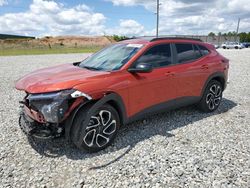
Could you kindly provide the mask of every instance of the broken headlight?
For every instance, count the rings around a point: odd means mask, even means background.
[[[68,109],[73,102],[75,98],[80,97],[85,95],[87,95],[79,91],[73,90],[64,90],[62,91],[50,93],[34,94],[29,94],[27,98],[30,107],[35,110],[41,113],[44,117],[46,121],[46,122],[55,123],[59,123],[63,118]],[[79,94],[77,95],[72,95],[77,92]]]

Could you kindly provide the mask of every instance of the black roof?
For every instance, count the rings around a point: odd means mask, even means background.
[[[149,41],[151,42],[161,40],[167,40],[171,39],[178,40],[188,40],[201,41],[202,43],[202,40],[197,38],[193,38],[183,37],[156,37],[158,38],[154,38]]]
[[[198,38],[193,38],[182,36],[183,37],[173,36],[162,36],[156,37],[146,36],[144,37],[136,37],[139,39],[143,39],[147,40],[151,42],[161,40],[172,40],[170,39],[179,40],[189,40],[198,41],[202,42],[202,40]]]

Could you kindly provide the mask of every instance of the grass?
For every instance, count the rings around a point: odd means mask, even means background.
[[[51,54],[57,54],[76,53],[92,53],[97,51],[101,49],[103,47],[93,46],[93,47],[71,48],[64,47],[58,48],[29,48],[31,49],[27,48],[26,49],[22,48],[18,49],[19,48],[13,48],[9,49],[5,48],[6,49],[0,49],[0,56],[7,56],[26,55],[32,55]]]

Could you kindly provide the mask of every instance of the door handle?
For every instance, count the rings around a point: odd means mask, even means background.
[[[173,76],[176,75],[172,72],[167,72],[166,71],[165,76]]]
[[[203,65],[202,64],[201,69],[208,69],[208,65]]]

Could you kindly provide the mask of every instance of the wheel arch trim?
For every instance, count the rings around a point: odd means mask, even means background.
[[[211,74],[206,81],[202,89],[201,95],[202,97],[204,93],[207,86],[210,81],[216,78],[219,78],[224,80],[224,84],[223,89],[224,90],[226,86],[225,74],[222,72],[216,72],[212,74]]]
[[[118,112],[120,118],[121,124],[126,124],[127,121],[128,123],[128,119],[125,106],[123,101],[121,97],[118,94],[114,93],[110,93],[108,94],[107,94],[102,98],[98,100],[89,100],[85,101],[76,108],[66,120],[65,123],[65,136],[68,141],[70,141],[70,133],[72,125],[77,114],[80,110],[81,109],[87,106],[88,106],[89,109],[87,113],[87,116],[84,123],[88,122],[93,112],[104,104],[107,103],[111,105],[112,106],[111,102],[116,104],[116,106],[113,106]]]

